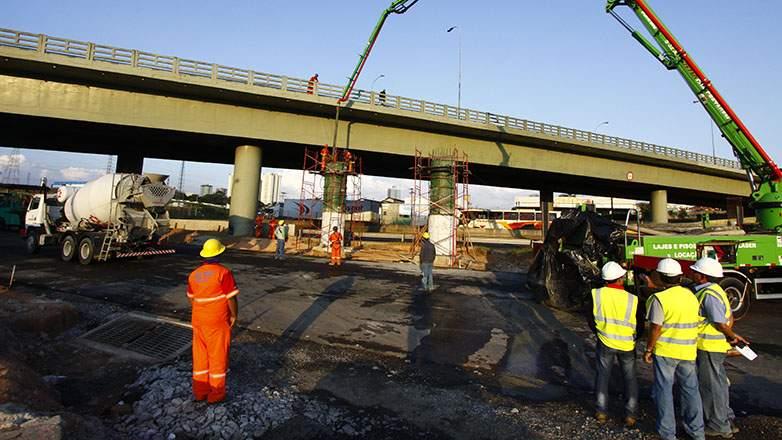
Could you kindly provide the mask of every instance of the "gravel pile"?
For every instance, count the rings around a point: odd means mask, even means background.
[[[4,404],[0,406],[0,438],[5,439],[27,440],[40,439],[56,440],[62,438],[64,433],[64,423],[63,418],[59,415],[42,415],[27,411],[26,408],[11,404]]]
[[[141,398],[133,404],[133,413],[119,418],[114,428],[119,436],[134,439],[246,439],[261,438],[269,432],[296,417],[305,417],[310,423],[327,433],[342,437],[362,437],[374,429],[383,430],[399,422],[396,418],[383,415],[379,417],[365,415],[363,410],[355,412],[331,405],[301,394],[293,386],[280,388],[260,387],[253,389],[253,385],[228,384],[229,399],[223,403],[210,405],[203,402],[193,402],[191,391],[191,375],[189,366],[176,366],[154,367],[142,371],[138,379],[131,387],[143,390]]]

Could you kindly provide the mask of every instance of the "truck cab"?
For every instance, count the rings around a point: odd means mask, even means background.
[[[25,215],[25,228],[22,234],[26,241],[28,253],[37,253],[41,246],[55,242],[57,237],[54,235],[56,222],[62,217],[62,204],[58,203],[55,194],[38,193],[34,195],[29,202]]]

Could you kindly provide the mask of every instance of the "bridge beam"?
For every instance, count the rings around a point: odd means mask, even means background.
[[[143,172],[144,156],[138,153],[124,152],[117,155],[116,172],[119,173],[125,173],[142,174]]]
[[[652,223],[657,224],[668,224],[668,198],[666,190],[656,190],[651,193],[650,203]]]
[[[257,213],[258,197],[262,160],[262,149],[256,146],[246,145],[236,146],[231,199],[229,213],[229,226],[233,236],[249,236],[254,234],[254,221]]]

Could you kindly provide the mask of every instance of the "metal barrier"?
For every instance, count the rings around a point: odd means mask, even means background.
[[[237,68],[199,61],[110,46],[0,28],[0,45],[44,53],[84,59],[95,62],[127,65],[135,68],[169,72],[179,76],[191,76],[276,89],[289,92],[309,94],[336,99],[341,96],[342,90],[340,86],[322,83],[311,83],[307,80]],[[733,169],[742,169],[739,162],[674,148],[522,119],[410,98],[363,90],[353,89],[349,101],[413,112],[465,122],[513,129],[563,140],[574,141],[625,149],[636,152],[646,153]]]

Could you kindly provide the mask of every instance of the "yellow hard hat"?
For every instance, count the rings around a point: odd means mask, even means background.
[[[430,234],[428,232],[424,232],[422,235],[422,236],[424,239],[428,239],[430,238]]]
[[[285,221],[283,220],[279,220],[278,224],[280,225],[284,225],[285,223]]]
[[[203,245],[203,247],[199,255],[204,258],[212,258],[217,256],[221,254],[226,250],[225,246],[218,240],[213,238],[207,240]]]

